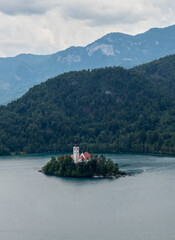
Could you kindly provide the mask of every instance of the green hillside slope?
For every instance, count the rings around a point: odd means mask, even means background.
[[[60,152],[71,151],[75,138],[80,144],[80,148],[92,152],[115,152],[169,154],[175,154],[175,97],[173,87],[175,83],[175,56],[171,56],[156,62],[157,69],[154,62],[134,69],[126,70],[120,67],[97,69],[90,71],[71,72],[58,76],[32,88],[22,97],[16,101],[11,103],[6,107],[0,107],[0,154],[18,153]]]

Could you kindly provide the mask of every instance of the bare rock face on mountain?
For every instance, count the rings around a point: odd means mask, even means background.
[[[28,89],[34,85],[44,81],[59,74],[73,70],[91,69],[96,68],[110,66],[122,66],[128,68],[154,60],[164,56],[174,54],[175,52],[175,25],[165,28],[154,28],[144,33],[140,34],[134,36],[120,33],[111,33],[92,43],[85,47],[71,47],[63,51],[58,52],[54,54],[41,56],[29,54],[22,54],[15,57],[7,58],[0,58],[0,104],[5,104],[23,95]]]

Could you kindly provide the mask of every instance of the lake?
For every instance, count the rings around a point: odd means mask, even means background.
[[[111,158],[119,164],[120,169],[132,174],[132,176],[118,179],[78,179],[51,177],[46,176],[38,171],[50,159],[50,155],[41,155],[5,157],[0,157],[0,239],[5,240],[109,240],[171,240],[175,238],[175,157],[165,157],[138,155],[121,154],[105,155]]]

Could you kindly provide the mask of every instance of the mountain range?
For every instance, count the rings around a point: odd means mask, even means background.
[[[74,70],[100,68],[108,66],[121,66],[128,68],[151,61],[170,54],[175,54],[175,25],[164,28],[154,28],[144,33],[136,35],[135,36],[121,33],[111,33],[84,47],[71,47],[65,50],[49,55],[42,55],[22,54],[15,57],[0,58],[0,104],[6,104],[12,100],[14,100],[21,96],[30,88],[36,84],[43,82],[50,78],[62,73]]]
[[[91,70],[73,71],[62,74],[45,82],[33,87],[23,96],[17,100],[10,103],[6,106],[0,106],[0,155],[15,154],[53,152],[67,152],[72,151],[72,147],[75,139],[80,143],[80,148],[89,152],[132,153],[175,154],[175,54],[131,69],[125,69],[122,67],[109,67]]]

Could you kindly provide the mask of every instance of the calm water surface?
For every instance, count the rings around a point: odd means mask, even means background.
[[[121,169],[133,174],[133,176],[113,180],[105,179],[96,180],[90,179],[83,180],[77,179],[66,179],[54,177],[48,177],[38,171],[46,162],[50,160],[50,156],[46,155],[38,156],[12,157],[0,157],[0,239],[5,240],[113,240],[171,240],[175,239],[175,158],[171,157],[144,156],[142,155],[106,155],[118,162]]]

